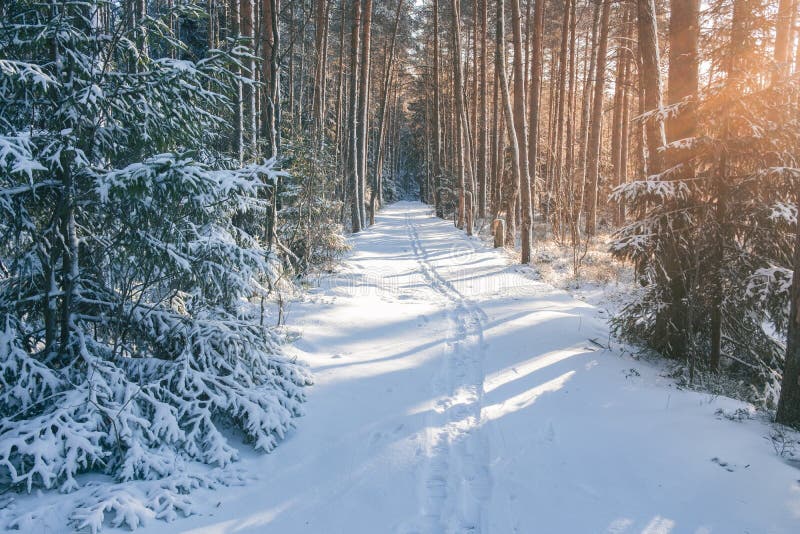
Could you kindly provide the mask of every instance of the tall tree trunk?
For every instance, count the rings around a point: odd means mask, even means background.
[[[569,56],[567,76],[568,83],[567,94],[566,135],[565,172],[566,179],[570,181],[571,185],[571,193],[574,197],[574,183],[573,174],[575,141],[574,137],[574,124],[576,89],[576,53],[577,43],[576,39],[577,25],[577,0],[572,0],[571,5],[569,40]]]
[[[461,61],[462,57],[461,40],[460,0],[451,0],[452,15],[453,67],[453,88],[455,103],[455,127],[454,131],[455,153],[455,162],[459,194],[457,219],[456,223],[458,228],[464,228],[465,216],[464,194],[465,190],[465,161],[464,132],[468,125],[465,121],[464,87]]]
[[[262,66],[262,83],[264,84],[265,100],[261,105],[262,115],[262,135],[266,141],[266,157],[271,158],[277,158],[280,142],[279,132],[280,126],[280,74],[278,65],[279,37],[278,17],[279,9],[279,0],[263,0],[261,17],[262,25],[261,33],[262,37],[261,49],[263,61]],[[277,215],[279,208],[279,200],[280,178],[273,185],[270,200],[270,212],[267,224],[267,240],[268,248],[272,248],[277,240]]]
[[[503,140],[505,136],[502,123],[503,120],[500,103],[499,76],[499,71],[496,60],[493,75],[493,109],[492,132],[491,203],[492,218],[495,220],[502,209],[502,183],[503,181],[502,170],[504,166],[504,145]]]
[[[590,127],[592,99],[596,66],[596,59],[597,39],[599,31],[601,7],[601,2],[595,0],[594,5],[592,26],[591,45],[589,55],[589,66],[585,75],[585,79],[581,117],[581,129],[582,133],[579,145],[579,154],[578,158],[580,167],[580,172],[579,177],[581,189],[579,204],[581,208],[585,210],[585,200],[587,177],[587,151]]]
[[[728,206],[729,156],[727,142],[730,126],[728,117],[723,117],[722,133],[723,145],[713,183],[716,198],[714,208],[717,236],[711,260],[713,266],[709,274],[712,300],[711,321],[711,346],[709,363],[712,370],[718,371],[721,357],[721,348],[723,315],[725,250],[728,245],[728,235],[726,225]],[[746,50],[747,43],[750,38],[746,28],[746,19],[750,12],[749,0],[734,0],[732,22],[731,40],[728,48],[724,67],[728,75],[727,85],[730,92],[737,92],[742,75],[741,60]]]
[[[236,100],[234,103],[234,133],[233,148],[237,155],[237,159],[241,164],[244,159],[244,122],[243,99],[243,84],[240,80],[236,80]],[[241,33],[240,0],[231,0],[231,32],[235,38],[239,38]]]
[[[336,119],[336,144],[337,148],[336,152],[337,176],[342,178],[342,183],[347,184],[347,173],[345,169],[345,150],[346,144],[344,140],[344,125],[346,121],[345,100],[346,71],[344,62],[345,52],[345,40],[346,0],[340,0],[341,7],[340,12],[339,53]],[[344,185],[341,190],[341,199],[343,203],[346,197],[347,185]]]
[[[439,38],[439,0],[433,0],[433,52],[434,92],[434,130],[433,134],[434,144],[434,167],[435,195],[436,213],[438,217],[444,217],[443,204],[443,200],[441,197],[441,182],[443,174],[442,165],[442,131],[441,108],[440,75],[439,71],[440,61]]]
[[[699,27],[699,0],[671,0],[669,31],[670,44],[669,65],[668,104],[675,105],[687,98],[687,103],[681,110],[667,121],[667,138],[669,142],[694,136],[696,130],[695,101],[699,86],[698,53]]]
[[[586,233],[591,236],[595,235],[597,223],[597,203],[599,180],[599,164],[603,103],[605,84],[605,76],[611,0],[602,0],[603,4],[600,22],[600,35],[598,44],[597,61],[594,92],[593,115],[587,149],[587,177],[586,182],[587,202]]]
[[[774,60],[776,64],[776,68],[773,72],[773,82],[774,82],[788,75],[791,68],[791,41],[793,34],[793,16],[796,10],[796,0],[780,0],[778,9],[776,25],[776,37],[774,49]]]
[[[622,106],[622,125],[619,170],[617,177],[617,185],[620,186],[627,182],[629,165],[630,127],[631,86],[632,58],[630,46],[632,42],[634,21],[634,6],[628,8],[625,36],[628,44],[624,51],[623,91]],[[615,224],[618,228],[625,222],[625,208],[624,204],[620,202],[617,208],[615,216]]]
[[[499,73],[500,91],[502,98],[503,109],[507,126],[509,143],[512,151],[512,180],[510,190],[505,193],[506,203],[506,220],[508,231],[506,235],[506,245],[511,247],[515,245],[516,206],[520,191],[520,150],[513,109],[510,99],[508,82],[505,67],[506,62],[505,55],[505,27],[504,0],[497,0],[496,57],[496,67]]]
[[[517,158],[519,162],[519,186],[521,201],[520,207],[521,211],[521,262],[527,265],[531,260],[532,234],[532,211],[530,177],[529,173],[528,160],[524,152],[528,144],[528,134],[526,110],[526,99],[522,31],[522,15],[520,7],[520,0],[511,0],[512,14],[512,29],[514,53],[514,129],[517,140]]]
[[[622,158],[623,131],[624,127],[623,121],[626,79],[628,39],[628,7],[624,6],[623,22],[617,45],[615,85],[613,105],[612,132],[611,147],[612,167],[617,187],[623,181]],[[614,211],[614,219],[616,225],[619,221],[619,205]]]
[[[314,77],[313,104],[314,135],[316,148],[320,148],[324,142],[326,91],[327,54],[328,48],[329,8],[329,0],[317,0],[315,8],[315,45],[316,59]]]
[[[661,76],[656,12],[654,0],[637,0],[638,28],[638,43],[641,60],[640,82],[643,89],[644,97],[643,107],[646,112],[660,110],[662,106],[662,81]],[[661,172],[662,166],[661,156],[657,148],[666,145],[666,140],[663,121],[661,113],[655,113],[646,121],[645,128],[646,143],[647,149],[646,172],[649,176]]]
[[[358,154],[358,89],[359,57],[360,44],[359,33],[361,25],[361,0],[352,0],[353,14],[351,40],[351,64],[349,88],[350,92],[349,101],[348,128],[348,179],[350,186],[351,215],[352,231],[356,233],[362,230],[361,204],[362,205],[359,174],[360,168]]]
[[[783,373],[781,392],[776,415],[776,421],[780,423],[800,427],[800,224],[796,231],[795,248],[793,258],[793,276],[790,297],[790,307],[788,327],[786,339],[786,355]],[[797,191],[795,197],[800,197]]]
[[[479,8],[479,3],[475,2],[473,13],[472,76],[471,113],[470,119],[471,145],[472,158],[470,159],[472,166],[471,173],[473,181],[472,188],[472,203],[473,207],[477,206],[479,194],[478,193],[478,161],[480,158],[479,135],[480,135],[478,122],[479,112],[479,82],[480,78],[479,53],[479,39],[478,35],[479,27],[479,17],[477,11]]]
[[[562,220],[563,216],[564,187],[563,178],[563,158],[566,91],[569,26],[570,22],[570,0],[566,0],[562,18],[561,35],[558,59],[558,71],[555,94],[555,118],[553,146],[552,184],[554,195],[554,215],[553,219],[554,231],[563,230]]]
[[[699,22],[699,0],[672,0],[671,5],[669,33],[670,43],[668,91],[668,104],[674,105],[680,104],[680,110],[666,121],[668,142],[694,137],[697,129],[696,100],[699,82],[698,58]],[[669,305],[664,308],[666,316],[661,320],[662,328],[666,327],[666,353],[674,357],[686,358],[689,338],[685,301],[687,291],[684,266],[685,260],[679,246],[679,239],[683,226],[682,218],[678,217],[672,226],[670,235],[665,237],[669,242],[664,260],[666,275],[669,281]],[[690,178],[693,170],[684,166],[673,173],[674,179]],[[672,153],[666,166],[673,168],[681,165],[683,156]],[[677,212],[682,209],[680,201],[674,200],[674,208]]]
[[[539,132],[543,61],[543,55],[542,44],[543,40],[545,8],[546,0],[536,0],[533,17],[534,24],[531,51],[531,81],[529,90],[530,98],[529,116],[528,120],[530,133],[527,148],[528,167],[530,176],[532,205],[535,203],[538,175]]]
[[[364,8],[362,30],[362,50],[360,55],[361,59],[360,88],[358,96],[358,118],[357,122],[358,134],[359,195],[362,200],[359,207],[363,227],[366,223],[366,208],[365,204],[367,172],[367,147],[369,114],[368,116],[370,83],[371,49],[371,38],[372,0],[364,0]]]
[[[478,199],[478,216],[482,219],[486,217],[488,176],[487,159],[489,151],[488,140],[488,121],[487,102],[488,40],[487,34],[488,18],[488,0],[480,0],[480,35],[479,39],[481,44],[480,63],[479,116],[478,120],[479,138],[479,144],[477,162]]]
[[[266,141],[266,156],[270,158],[277,157],[279,147],[280,113],[280,85],[278,65],[279,45],[278,17],[279,5],[278,0],[262,0],[262,43],[261,47],[262,53],[262,81],[265,85],[266,101],[262,103],[262,134]]]
[[[257,118],[255,112],[256,107],[255,100],[256,94],[255,87],[252,82],[243,84],[243,99],[244,147],[245,157],[251,158],[255,157]],[[246,69],[244,74],[253,81],[256,77],[256,66],[252,51],[255,45],[254,38],[254,9],[253,0],[241,0],[241,34],[247,41],[248,45],[251,49],[249,56],[244,62]]]

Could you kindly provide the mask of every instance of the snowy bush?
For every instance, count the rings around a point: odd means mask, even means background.
[[[271,451],[300,414],[309,375],[303,366],[283,356],[279,341],[248,302],[267,295],[282,263],[262,242],[262,225],[270,206],[263,191],[273,191],[279,174],[272,161],[240,167],[221,148],[232,89],[234,57],[217,50],[196,61],[149,57],[147,49],[181,52],[182,47],[157,20],[147,20],[147,32],[123,25],[119,4],[97,0],[63,1],[51,4],[22,0],[4,8],[0,40],[5,59],[0,61],[0,488],[78,490],[82,472],[102,472],[121,482],[140,479],[164,481],[140,499],[129,498],[120,488],[86,493],[74,525],[98,530],[106,513],[115,513],[114,522],[136,527],[142,514],[169,519],[186,510],[184,493],[203,484],[182,477],[188,461],[227,466],[238,457],[232,431],[258,450]],[[181,9],[191,15],[192,3]]]

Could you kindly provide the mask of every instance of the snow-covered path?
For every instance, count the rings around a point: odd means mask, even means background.
[[[800,532],[800,472],[778,457],[764,438],[770,428],[759,421],[734,422],[714,415],[717,409],[733,410],[741,405],[731,400],[677,390],[651,366],[598,348],[590,339],[606,342],[608,335],[594,308],[531,278],[528,270],[509,264],[505,255],[465,236],[419,203],[397,203],[383,210],[376,225],[353,239],[354,250],[340,273],[323,279],[305,302],[292,304],[287,321],[303,334],[293,350],[313,367],[317,381],[297,430],[272,454],[247,457],[241,465],[259,478],[248,486],[196,495],[209,501],[207,515],[150,525],[148,531],[206,533],[241,532],[374,534],[474,532],[493,533],[777,533]]]

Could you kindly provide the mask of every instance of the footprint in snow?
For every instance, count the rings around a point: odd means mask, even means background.
[[[733,472],[735,471],[734,467],[737,467],[734,465],[729,463],[722,460],[717,457],[715,457],[710,460],[714,463],[725,469],[725,470],[729,472]],[[749,467],[749,464],[744,467],[747,468]]]

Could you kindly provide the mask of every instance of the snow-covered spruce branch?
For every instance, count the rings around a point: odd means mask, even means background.
[[[293,426],[311,380],[305,366],[286,357],[276,332],[260,326],[261,310],[250,299],[265,295],[282,273],[282,260],[264,245],[264,228],[279,181],[292,178],[276,169],[275,160],[243,166],[226,151],[234,83],[241,78],[235,55],[220,48],[194,62],[169,58],[170,47],[183,48],[162,22],[145,16],[141,27],[127,28],[116,12],[107,27],[97,23],[98,10],[120,10],[119,4],[97,0],[58,3],[57,8],[29,0],[4,7],[0,43],[6,57],[0,65],[0,252],[4,270],[0,283],[0,488],[30,491],[41,488],[77,492],[73,527],[98,530],[105,520],[135,528],[148,518],[171,518],[191,511],[185,493],[205,485],[198,464],[213,464],[225,469],[211,478],[227,484],[229,466],[239,455],[232,433],[260,451],[271,451]],[[82,473],[101,472],[120,485],[83,486]],[[19,517],[10,525],[28,529],[31,518]],[[151,58],[147,48],[161,50],[165,58]],[[152,481],[148,486],[135,486],[134,481]]]

